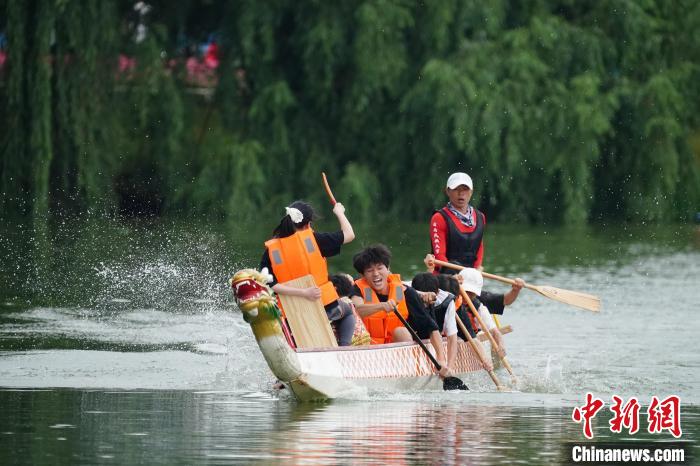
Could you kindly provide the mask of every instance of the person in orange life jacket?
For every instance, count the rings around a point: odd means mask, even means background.
[[[399,275],[391,274],[390,269],[391,252],[382,244],[364,248],[353,257],[353,265],[361,276],[355,283],[353,299],[357,312],[363,320],[374,342],[378,343],[391,342],[405,342],[412,341],[412,336],[393,313],[395,306],[421,339],[429,338],[435,350],[436,358],[442,367],[439,373],[442,378],[450,375],[450,370],[443,350],[440,329],[424,305],[416,290],[403,284]]]
[[[481,293],[481,288],[483,285],[483,278],[480,272],[473,268],[467,268],[459,271],[459,275],[461,275],[462,279],[460,286],[467,293],[479,315],[499,347],[499,355],[504,358],[506,355],[503,337],[487,307],[482,303],[478,297]],[[483,328],[481,330],[486,331]]]
[[[355,318],[350,305],[338,300],[338,295],[328,277],[326,258],[339,254],[342,245],[349,243],[355,238],[353,229],[345,214],[344,206],[337,202],[332,209],[340,224],[340,231],[329,233],[314,232],[311,228],[311,223],[315,216],[314,210],[307,202],[295,201],[286,210],[286,214],[273,232],[273,238],[265,243],[266,249],[261,259],[260,268],[269,270],[272,276],[271,288],[277,293],[302,297],[311,301],[321,299],[328,317],[339,336],[339,346],[350,346],[355,326]],[[284,283],[308,274],[313,276],[316,286],[304,289],[286,285]]]
[[[456,320],[455,296],[439,288],[438,278],[433,274],[425,272],[417,274],[412,280],[411,285],[416,291],[429,292],[434,294],[435,298],[434,302],[427,308],[440,329],[442,329],[442,334],[447,337],[447,363],[448,367],[454,367],[458,349],[458,330]]]

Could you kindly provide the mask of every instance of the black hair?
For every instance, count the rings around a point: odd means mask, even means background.
[[[337,292],[340,297],[345,297],[350,296],[353,284],[346,274],[334,274],[333,275],[329,275],[329,279],[333,284]]]
[[[308,203],[304,201],[298,200],[289,205],[288,207],[297,209],[304,215],[300,223],[294,223],[288,214],[281,219],[280,223],[273,231],[273,238],[284,238],[290,236],[313,220],[317,218],[316,214],[312,206]]]
[[[382,264],[389,268],[391,257],[391,253],[387,247],[382,244],[379,244],[367,247],[354,255],[353,260],[353,266],[361,275],[367,269],[373,265],[378,264]]]
[[[444,274],[438,274],[437,277],[439,288],[452,294],[456,296],[460,296],[460,286],[457,280],[454,275]]]
[[[413,279],[411,285],[415,289],[424,292],[432,292],[437,293],[439,286],[437,277],[433,274],[428,272],[424,272],[416,275]]]

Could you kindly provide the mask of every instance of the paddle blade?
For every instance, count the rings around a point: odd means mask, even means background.
[[[601,303],[599,298],[596,296],[569,290],[562,289],[549,286],[535,286],[535,290],[544,296],[548,298],[594,312],[599,312]]]
[[[443,382],[443,389],[447,391],[450,390],[468,390],[468,386],[460,379],[456,377],[451,376],[445,378]]]

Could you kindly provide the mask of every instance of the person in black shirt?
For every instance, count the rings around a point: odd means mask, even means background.
[[[437,276],[427,272],[416,274],[411,283],[412,287],[418,291],[429,292],[435,295],[435,300],[427,308],[440,329],[447,338],[447,358],[448,366],[453,367],[456,359],[458,348],[458,341],[457,337],[458,331],[456,319],[455,295],[439,288],[439,284]]]
[[[482,290],[478,298],[489,310],[491,314],[503,315],[505,307],[511,305],[517,298],[525,283],[521,278],[515,278],[514,283],[509,291],[504,294],[502,293],[493,293],[488,291]],[[435,266],[434,262],[435,256],[431,254],[427,254],[424,260],[428,272],[435,273]],[[461,282],[461,277],[457,273],[454,277]]]

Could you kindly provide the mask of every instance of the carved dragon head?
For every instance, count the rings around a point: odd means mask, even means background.
[[[270,312],[273,317],[278,317],[279,313],[273,293],[267,284],[271,277],[264,268],[262,272],[252,269],[244,269],[235,273],[233,277],[229,280],[231,286],[237,303],[244,315],[245,320],[247,321],[258,316],[258,310],[262,308]]]

